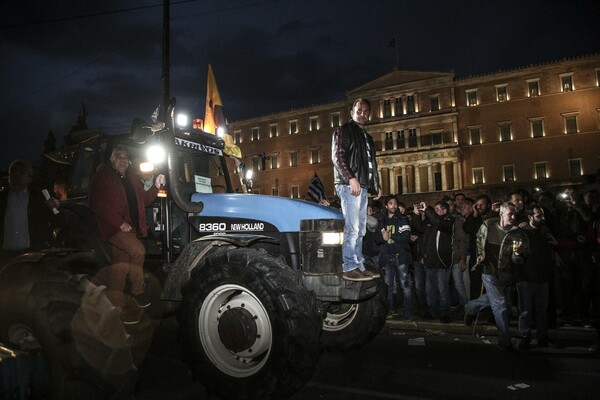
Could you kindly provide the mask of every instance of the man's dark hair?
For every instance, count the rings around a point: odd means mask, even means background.
[[[434,206],[439,206],[445,209],[445,210],[449,210],[449,204],[445,201],[441,200],[441,201],[436,202]]]
[[[523,197],[523,192],[519,190],[515,190],[511,191],[508,195],[509,200],[513,195],[518,195],[522,197]]]
[[[543,211],[543,207],[541,205],[537,204],[528,204],[524,209],[524,211],[527,216],[533,216],[535,213],[535,209],[539,209]]]
[[[455,201],[458,196],[463,196],[465,199],[466,197],[464,193],[457,193],[454,195],[454,199]]]
[[[484,199],[488,202],[487,203],[491,205],[492,204],[491,199],[487,194],[480,194],[475,198],[475,202],[479,201],[479,200]]]
[[[472,205],[472,204],[476,203],[475,202],[472,198],[466,197],[465,196],[464,202]]]
[[[386,198],[385,203],[386,207],[388,203],[388,202],[393,199],[394,201],[395,199],[398,204],[398,200],[396,196],[397,195],[390,195]]]

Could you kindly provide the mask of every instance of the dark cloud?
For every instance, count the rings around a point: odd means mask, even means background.
[[[171,1],[171,94],[177,97],[180,109],[201,117],[204,112],[208,63],[213,65],[228,119],[234,120],[343,99],[346,92],[389,72],[396,63],[396,51],[386,45],[396,37],[398,62],[401,69],[429,71],[454,71],[459,76],[486,73],[600,51],[599,2],[582,0],[546,1],[542,0],[485,2],[474,0],[412,2],[391,0],[368,1],[360,0],[231,0]],[[89,127],[110,132],[123,132],[134,117],[147,118],[161,101],[162,6],[160,0],[116,0],[97,2],[73,0],[22,0],[0,3],[0,86],[4,92],[0,99],[0,138],[3,144],[0,154],[0,170],[14,157],[38,158],[48,131],[53,130],[60,143],[75,121],[82,103],[87,104]]]

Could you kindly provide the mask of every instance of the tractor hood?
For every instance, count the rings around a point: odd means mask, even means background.
[[[308,201],[273,196],[252,194],[220,194],[194,193],[191,198],[192,202],[203,202],[203,210],[195,215],[203,217],[232,218],[248,220],[253,220],[270,224],[277,228],[281,232],[297,232],[300,228],[300,221],[310,219],[338,219],[343,220],[342,214],[339,210]]]

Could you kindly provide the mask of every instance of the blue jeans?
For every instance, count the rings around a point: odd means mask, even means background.
[[[449,287],[450,270],[445,268],[426,268],[426,294],[429,312],[432,317],[437,318],[449,316],[450,310]]]
[[[342,252],[343,262],[342,266],[344,273],[359,268],[362,272],[364,269],[364,257],[362,253],[362,243],[366,230],[367,208],[367,190],[362,187],[360,196],[352,196],[349,185],[342,185],[335,185],[336,192],[340,200],[345,223],[344,228],[344,236],[342,246]]]
[[[511,346],[511,338],[509,324],[509,314],[507,302],[505,295],[505,287],[501,286],[495,275],[482,274],[482,279],[487,295],[496,323],[498,335],[498,345],[505,347]]]
[[[452,266],[451,272],[454,284],[454,288],[456,291],[458,297],[458,301],[459,305],[466,305],[468,302],[468,298],[463,278],[463,270],[461,270],[459,264],[456,264]]]
[[[386,263],[384,267],[384,277],[385,281],[388,286],[388,301],[390,306],[390,310],[395,310],[398,308],[394,300],[393,288],[396,275],[399,277],[399,288],[402,292],[404,307],[403,319],[409,319],[413,317],[412,283],[409,264],[400,264],[397,256],[389,256],[385,255],[382,257],[387,257]]]
[[[416,299],[419,311],[424,315],[427,311],[426,286],[426,274],[424,266],[421,262],[417,261],[413,261],[414,286],[415,290]]]
[[[548,331],[548,314],[549,292],[549,283],[519,282],[516,285],[518,293],[519,315],[518,321],[519,329],[519,333],[524,336],[530,335],[533,325],[532,313],[535,314],[535,328],[537,332],[537,337],[542,338],[547,337]]]
[[[465,307],[465,313],[469,315],[474,315],[478,313],[482,310],[486,308],[490,307],[489,299],[488,298],[487,293],[483,293],[477,298],[470,300]]]

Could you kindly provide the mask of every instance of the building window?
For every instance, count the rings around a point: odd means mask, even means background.
[[[261,190],[259,189],[257,189],[253,188],[252,190],[251,188],[251,193],[254,194],[261,194]]]
[[[478,105],[477,94],[477,89],[466,90],[467,104],[467,106],[474,106]]]
[[[311,164],[316,164],[320,163],[320,150],[318,149],[312,149],[311,152]]]
[[[289,122],[290,130],[289,132],[290,134],[294,134],[298,133],[298,121],[296,120],[292,120],[290,121]]]
[[[541,119],[532,119],[531,121],[530,119],[531,136],[534,138],[540,138],[544,136],[544,127],[543,120]]]
[[[289,153],[290,159],[289,165],[290,167],[294,167],[298,165],[298,151],[294,151]]]
[[[278,169],[279,167],[278,159],[278,155],[276,154],[270,156],[270,161],[271,169]]]
[[[319,129],[318,124],[318,117],[314,116],[316,117],[310,117],[310,131],[316,131]]]
[[[504,165],[503,168],[503,178],[504,182],[511,182],[515,180],[514,169],[514,165]]]
[[[540,95],[539,80],[540,79],[532,79],[534,80],[529,80],[527,81],[528,95],[530,97],[535,97]]]
[[[495,87],[496,91],[496,98],[497,102],[502,102],[507,101],[510,99],[508,98],[507,85],[505,84],[503,85],[499,85]]]
[[[402,98],[400,97],[399,97],[395,99],[395,116],[400,116],[404,115]]]
[[[583,175],[582,166],[582,161],[579,157],[578,159],[569,159],[569,171],[570,177],[579,177]]]
[[[240,144],[242,141],[242,132],[239,130],[235,131],[234,132],[234,140],[236,144]]]
[[[411,148],[416,147],[418,146],[417,137],[417,132],[415,128],[411,128],[407,131],[409,131],[409,141],[408,146]]]
[[[482,144],[481,143],[481,138],[480,127],[471,127],[467,129],[469,129],[470,143],[472,145]]]
[[[432,131],[431,134],[431,144],[434,145],[441,145],[442,143],[442,131]]]
[[[500,136],[500,140],[504,142],[507,141],[511,141],[512,139],[512,124],[509,122],[505,123],[501,123],[499,124]]]
[[[439,95],[434,95],[430,97],[430,108],[432,112],[440,110],[440,106]]]
[[[569,134],[578,133],[577,114],[565,114],[563,115],[564,123],[564,129],[565,133]]]
[[[259,139],[259,127],[254,127],[251,129],[251,133],[252,141],[260,140]]]
[[[297,185],[293,185],[295,186],[291,186],[291,195],[290,197],[295,199],[299,199],[300,197],[300,193],[299,186]]]
[[[383,105],[383,118],[390,118],[391,116],[391,100],[389,99],[385,99]]]
[[[338,112],[331,114],[332,127],[336,127],[340,126],[340,113]]]
[[[547,172],[547,163],[545,162],[536,162],[534,163],[535,173],[535,179],[545,179],[548,177]]]
[[[411,96],[407,96],[407,114],[414,114],[415,112],[415,99],[413,95],[409,95]]]
[[[434,172],[434,190],[437,191],[441,191],[442,189],[442,179],[441,172]]]
[[[484,168],[482,167],[477,167],[479,168],[474,168],[472,169],[473,179],[473,184],[483,184],[485,183],[484,172]]]
[[[405,147],[405,139],[404,130],[401,130],[397,132],[397,149],[404,149]]]
[[[255,171],[260,171],[261,169],[261,163],[259,158],[254,158],[252,159],[253,169]]]
[[[392,132],[386,132],[385,147],[385,149],[386,151],[393,150],[393,136]]]
[[[277,187],[272,187],[271,190],[271,195],[274,196],[279,196],[279,188]]]
[[[561,91],[563,92],[567,92],[571,91],[575,89],[573,85],[572,74],[564,74],[560,76]]]
[[[278,125],[276,124],[270,124],[269,131],[271,139],[272,138],[278,137]]]

